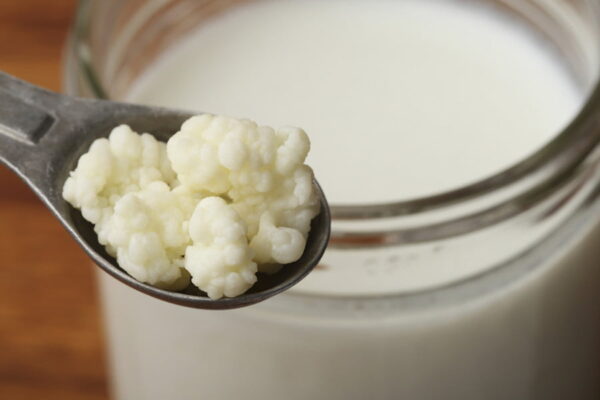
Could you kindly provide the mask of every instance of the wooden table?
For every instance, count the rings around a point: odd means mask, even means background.
[[[94,400],[108,398],[100,318],[92,266],[84,254],[70,238],[66,232],[22,182],[4,167],[0,166],[0,317],[0,399],[13,400],[27,399]],[[60,75],[62,46],[75,8],[75,0],[0,0],[0,69],[50,89],[60,90]]]

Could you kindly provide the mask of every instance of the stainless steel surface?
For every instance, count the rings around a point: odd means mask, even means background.
[[[330,233],[330,211],[325,197],[317,182],[314,182],[321,200],[321,213],[313,220],[306,248],[300,260],[288,265],[275,275],[260,275],[258,282],[246,293],[238,297],[213,300],[192,285],[182,292],[166,291],[138,281],[126,273],[98,242],[92,225],[83,219],[80,212],[71,207],[62,197],[62,186],[81,155],[86,152],[93,140],[107,135],[117,124],[129,124],[134,131],[151,133],[161,141],[165,141],[178,130],[183,121],[196,113],[101,100],[80,99],[48,91],[0,72],[0,160],[21,177],[43,201],[97,265],[114,277],[135,289],[157,298],[184,306],[207,309],[220,309],[237,308],[260,302],[293,286],[306,276],[319,261],[327,246]]]

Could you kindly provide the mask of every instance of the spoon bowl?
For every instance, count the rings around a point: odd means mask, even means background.
[[[123,270],[98,241],[92,225],[83,218],[80,212],[69,205],[62,197],[62,187],[81,155],[85,153],[95,139],[106,137],[115,126],[127,123],[135,132],[147,132],[164,142],[177,132],[184,121],[197,113],[102,100],[80,99],[48,91],[0,72],[0,162],[4,163],[24,180],[48,207],[96,264],[112,276],[131,287],[151,296],[179,305],[204,309],[226,309],[242,307],[257,303],[288,289],[300,281],[316,266],[326,249],[330,234],[331,215],[324,193],[315,180],[314,184],[321,203],[321,213],[313,219],[305,250],[299,261],[287,265],[274,275],[259,274],[257,283],[245,293],[237,297],[214,300],[192,285],[180,292],[164,290],[138,281]]]

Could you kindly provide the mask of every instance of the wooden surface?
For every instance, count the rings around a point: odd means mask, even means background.
[[[0,164],[0,399],[88,400],[107,399],[105,364],[100,321],[92,266],[82,251],[78,248],[59,224],[22,182]],[[62,47],[75,7],[75,0],[0,0],[0,69],[50,89],[60,90],[60,68]]]

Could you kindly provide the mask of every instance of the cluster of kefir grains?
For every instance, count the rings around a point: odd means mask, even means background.
[[[177,290],[186,287],[190,281],[213,298],[232,297],[242,294],[255,283],[257,271],[274,272],[282,265],[296,261],[303,253],[311,221],[319,212],[319,200],[314,188],[312,171],[304,162],[311,145],[305,131],[295,128],[272,129],[250,121],[206,114],[190,118],[165,145],[148,134],[140,135],[124,125],[114,129],[108,138],[97,139],[82,157],[64,185],[63,197],[82,212],[84,218],[94,224],[100,242],[117,260],[121,267],[138,280],[163,288]]]

